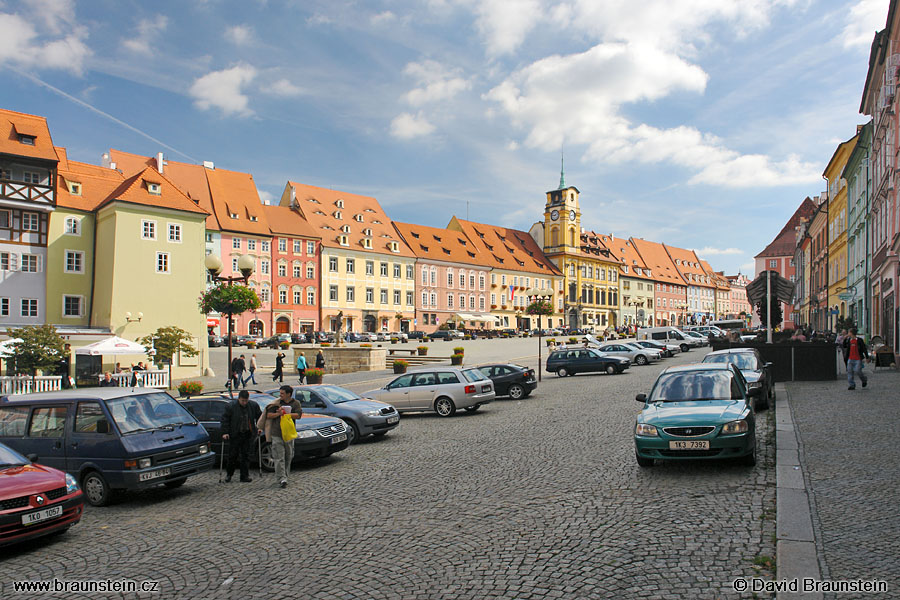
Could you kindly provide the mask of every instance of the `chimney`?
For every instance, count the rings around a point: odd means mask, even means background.
[[[210,161],[203,161],[203,167],[210,170],[215,170],[214,162]]]
[[[103,153],[101,157],[101,165],[105,168],[114,168],[113,163],[111,163],[109,153]]]
[[[156,156],[156,168],[159,174],[164,174],[164,167],[165,163],[162,152],[158,152]]]

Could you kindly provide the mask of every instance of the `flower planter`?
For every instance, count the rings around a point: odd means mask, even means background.
[[[464,355],[465,350],[464,347],[456,347],[452,350],[454,350],[454,354]]]
[[[464,356],[461,354],[453,354],[455,355],[451,355],[451,365],[456,365],[458,366],[463,364],[463,360]]]
[[[428,347],[424,346],[419,346],[418,345],[417,350],[419,356],[423,356],[427,355]]]
[[[394,374],[402,374],[407,372],[408,366],[408,362],[401,360],[395,360],[392,365]]]
[[[308,384],[318,384],[322,383],[323,378],[324,374],[324,370],[317,368],[306,369],[306,380]]]

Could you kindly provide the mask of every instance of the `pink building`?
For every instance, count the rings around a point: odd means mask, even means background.
[[[268,324],[273,333],[310,333],[320,329],[319,292],[319,257],[321,253],[321,241],[312,227],[299,213],[287,206],[263,206],[273,236],[272,245],[272,321]]]
[[[731,319],[739,318],[742,312],[749,318],[752,313],[752,309],[747,298],[746,291],[746,286],[752,281],[740,272],[736,275],[726,277],[730,286],[730,313],[726,316]]]

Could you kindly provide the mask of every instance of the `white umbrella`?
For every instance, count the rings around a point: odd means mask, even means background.
[[[112,355],[147,355],[148,351],[145,347],[137,343],[115,336],[93,343],[78,349],[75,351],[76,355],[89,355],[93,356]]]
[[[14,352],[11,346],[16,343],[23,341],[18,338],[10,339],[0,343],[0,358],[8,358],[14,356]]]

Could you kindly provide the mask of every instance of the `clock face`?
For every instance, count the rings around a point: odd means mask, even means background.
[[[553,210],[550,215],[552,220],[554,221],[558,220],[559,216],[559,214],[558,210]]]
[[[572,222],[573,221],[576,219],[576,214],[575,210],[570,210],[569,214],[569,218]]]

